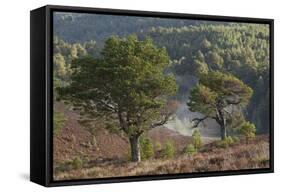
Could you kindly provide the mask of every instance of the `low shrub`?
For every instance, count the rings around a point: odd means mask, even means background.
[[[217,147],[223,148],[227,148],[231,145],[234,144],[234,141],[232,137],[231,136],[227,136],[224,140],[221,140],[217,142]]]
[[[72,161],[72,168],[76,170],[79,169],[81,169],[83,166],[83,162],[80,157],[75,157]]]
[[[225,139],[227,144],[230,145],[232,145],[234,142],[233,138],[231,136],[227,136]]]
[[[235,136],[233,137],[232,138],[234,143],[239,143],[240,142],[240,138],[236,136]]]
[[[190,156],[191,156],[197,153],[197,149],[195,148],[193,144],[188,144],[184,149],[184,154]]]

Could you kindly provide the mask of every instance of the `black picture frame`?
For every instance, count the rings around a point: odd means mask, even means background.
[[[30,82],[31,87],[30,94],[30,160],[30,179],[31,181],[44,186],[59,186],[72,185],[125,182],[185,178],[205,177],[248,174],[267,173],[274,173],[274,75],[274,19],[269,19],[222,16],[174,13],[127,10],[107,9],[80,7],[46,5],[46,6],[30,11],[30,43],[31,47],[30,52],[31,71]],[[189,19],[215,21],[236,22],[257,23],[270,25],[270,116],[270,168],[260,169],[239,170],[208,172],[163,175],[145,176],[136,176],[112,178],[92,179],[69,180],[63,181],[53,181],[53,153],[52,120],[53,107],[52,88],[52,67],[53,21],[53,11],[64,12],[93,13],[99,14],[122,15],[131,16],[154,17]]]

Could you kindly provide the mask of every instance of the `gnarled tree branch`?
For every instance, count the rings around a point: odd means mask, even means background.
[[[193,127],[194,128],[198,127],[198,125],[208,118],[210,117],[206,116],[202,118],[196,118],[192,119],[192,122],[196,122],[195,123]]]
[[[108,103],[104,102],[106,101],[100,100],[99,103],[108,110],[113,112],[117,112],[117,109],[113,106]]]
[[[161,126],[167,123],[169,119],[172,115],[174,113],[170,113],[163,115],[163,119],[160,121],[156,123],[151,124],[150,129],[152,129],[156,127]]]

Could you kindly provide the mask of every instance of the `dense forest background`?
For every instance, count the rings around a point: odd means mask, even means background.
[[[189,132],[187,130],[189,127],[187,117],[194,115],[186,109],[186,104],[190,89],[198,82],[198,74],[203,71],[219,71],[235,75],[254,90],[254,94],[249,104],[243,113],[246,119],[254,123],[257,129],[257,133],[268,133],[269,129],[269,66],[269,26],[264,24],[233,23],[202,21],[172,19],[114,16],[104,15],[66,13],[54,13],[54,75],[55,87],[63,87],[69,83],[69,75],[71,72],[71,64],[73,59],[82,57],[86,55],[98,56],[106,38],[112,35],[116,35],[121,37],[125,37],[133,33],[137,35],[139,39],[143,39],[148,36],[152,39],[155,45],[166,48],[169,56],[171,65],[167,70],[175,75],[179,88],[175,98],[185,107],[180,107],[177,113],[177,120],[181,126],[171,126],[184,134]]]

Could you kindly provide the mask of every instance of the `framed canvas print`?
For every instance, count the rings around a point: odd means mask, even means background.
[[[273,20],[266,19],[153,12],[58,6],[49,5],[31,11],[31,150],[30,175],[31,181],[46,186],[52,186],[182,178],[245,174],[273,172]]]

